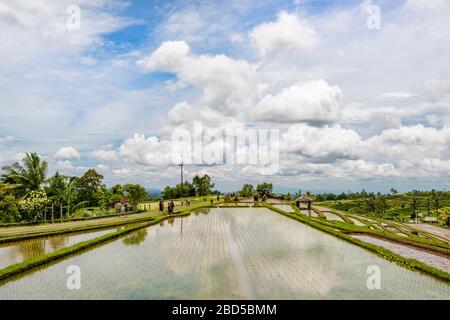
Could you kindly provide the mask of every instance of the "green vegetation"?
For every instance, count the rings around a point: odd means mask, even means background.
[[[259,196],[263,198],[271,195],[273,190],[273,185],[270,183],[263,183],[258,185],[257,184],[256,190]]]
[[[0,179],[0,223],[34,222],[59,221],[82,217],[101,216],[114,213],[114,205],[119,201],[123,202],[128,199],[130,210],[138,210],[138,204],[149,199],[145,188],[136,184],[117,185],[109,189],[103,184],[103,176],[94,169],[89,169],[80,177],[70,177],[61,175],[57,172],[51,177],[47,178],[47,162],[41,159],[38,155],[32,153],[25,155],[22,161],[2,168],[3,173]]]
[[[31,191],[39,190],[44,182],[45,182],[48,165],[46,161],[41,160],[39,156],[35,153],[27,153],[22,160],[22,165],[17,162],[9,166],[5,166],[1,169],[5,172],[2,176],[3,183],[9,184],[12,188],[11,192],[17,197],[22,198],[26,197]]]
[[[244,184],[242,188],[239,192],[227,195],[231,198],[239,196],[241,197],[248,198],[252,198],[252,196],[255,201],[258,201],[258,199],[266,199],[270,196],[273,196],[273,185],[270,183],[263,182],[263,183],[257,185],[255,189],[252,184]]]
[[[201,177],[197,175],[192,178],[192,184],[185,180],[183,184],[178,184],[174,187],[167,186],[163,191],[162,194],[163,199],[177,199],[186,197],[205,196],[212,194],[220,194],[220,192],[213,190],[215,184],[211,182],[211,178],[207,175]]]
[[[368,193],[364,190],[359,193],[352,193],[336,195],[328,193],[315,195],[315,200],[321,205],[338,210],[348,211],[347,212],[366,215],[372,217],[403,222],[411,220],[422,220],[426,217],[435,217],[441,226],[450,226],[450,192],[445,192],[436,190],[426,191],[419,191],[415,190],[404,194],[399,194],[393,187],[390,194],[380,194]]]
[[[244,185],[239,193],[240,196],[243,197],[253,197],[255,192],[254,189],[253,185],[249,184],[244,184]]]

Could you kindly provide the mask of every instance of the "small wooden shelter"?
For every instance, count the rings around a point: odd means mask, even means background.
[[[301,204],[306,204],[308,210],[311,210],[311,206],[313,201],[312,199],[305,195],[302,195],[296,199],[295,202],[296,206],[299,208],[301,208]]]

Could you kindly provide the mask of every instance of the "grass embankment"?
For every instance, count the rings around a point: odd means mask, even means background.
[[[14,234],[10,236],[6,235],[2,236],[0,230],[0,244],[13,242],[55,235],[74,233],[77,232],[90,231],[108,228],[149,221],[159,218],[161,214],[155,214],[141,217],[127,217],[129,218],[118,217],[117,220],[104,223],[102,223],[98,220],[96,220],[91,224],[75,226],[64,226],[62,223],[61,228],[55,228],[44,230],[29,230]],[[205,204],[197,204],[174,212],[181,213],[202,207],[211,207],[210,203]],[[213,206],[220,204],[222,200],[213,204]]]
[[[61,259],[69,256],[108,242],[134,231],[159,223],[164,220],[174,217],[188,216],[193,210],[201,208],[208,208],[215,207],[208,204],[203,204],[182,209],[174,214],[166,214],[162,216],[158,216],[149,221],[140,223],[139,225],[129,226],[127,228],[105,235],[70,246],[42,256],[37,258],[21,262],[0,270],[0,281],[3,281],[24,272],[32,269]]]
[[[432,233],[421,230],[415,229],[408,225],[406,225],[396,221],[392,221],[375,217],[366,217],[347,212],[343,213],[332,208],[327,207],[330,211],[330,212],[339,216],[345,221],[352,218],[357,220],[366,225],[365,231],[356,229],[354,230],[350,229],[349,232],[361,232],[370,233],[375,236],[384,238],[388,240],[393,240],[396,242],[400,242],[404,244],[414,246],[428,250],[434,251],[438,250],[438,252],[450,255],[450,245],[446,239]],[[396,232],[389,230],[389,227],[404,235],[403,237],[397,234]],[[340,224],[345,229],[349,229],[348,224],[344,224]],[[347,222],[351,224],[354,224],[352,220]],[[376,222],[368,221],[370,219]],[[339,224],[337,221],[332,222]],[[348,219],[344,219],[345,216]],[[445,249],[443,251],[439,249]]]
[[[87,225],[73,226],[65,226],[61,225],[61,228],[59,228],[37,231],[25,231],[18,233],[16,233],[10,236],[5,235],[0,238],[0,244],[13,242],[43,237],[55,235],[66,234],[78,232],[96,230],[109,228],[135,223],[150,221],[156,218],[155,216],[145,216],[147,217],[131,218],[123,218],[123,220],[119,220],[105,223],[95,223]]]
[[[275,208],[265,203],[265,207],[280,214],[306,224],[317,229],[364,248],[371,252],[372,252],[383,258],[396,263],[411,270],[420,271],[433,276],[450,284],[450,274],[438,269],[425,264],[419,261],[412,259],[403,257],[383,247],[371,244],[355,238],[339,229],[345,229],[363,233],[373,234],[376,233],[367,228],[355,226],[353,227],[349,224],[345,224],[348,226],[343,227],[344,222],[341,223],[336,221],[330,224],[325,223],[328,221],[319,221],[313,218],[304,217],[298,214],[298,210],[296,213],[290,213],[277,208]],[[448,255],[448,249],[446,253]]]

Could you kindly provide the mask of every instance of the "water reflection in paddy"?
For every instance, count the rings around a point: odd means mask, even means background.
[[[13,264],[22,262],[26,260],[33,259],[66,247],[104,235],[113,232],[118,228],[114,229],[109,229],[97,231],[79,233],[75,233],[56,235],[31,239],[8,243],[0,244],[0,270]]]
[[[266,299],[400,299],[450,299],[450,287],[425,275],[408,270],[380,258],[360,248],[264,208],[243,209],[235,208],[218,208],[210,211],[175,219],[131,233],[126,237],[29,274],[0,286],[0,298],[47,299],[123,299],[243,299],[247,298]],[[78,265],[81,269],[81,290],[66,290],[66,268],[70,265]],[[367,268],[373,265],[381,267],[381,290],[368,290],[367,285]]]

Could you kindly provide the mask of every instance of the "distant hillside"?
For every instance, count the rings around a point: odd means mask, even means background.
[[[147,192],[151,198],[156,198],[161,196],[161,190],[153,188],[149,188],[151,189],[147,189]]]

